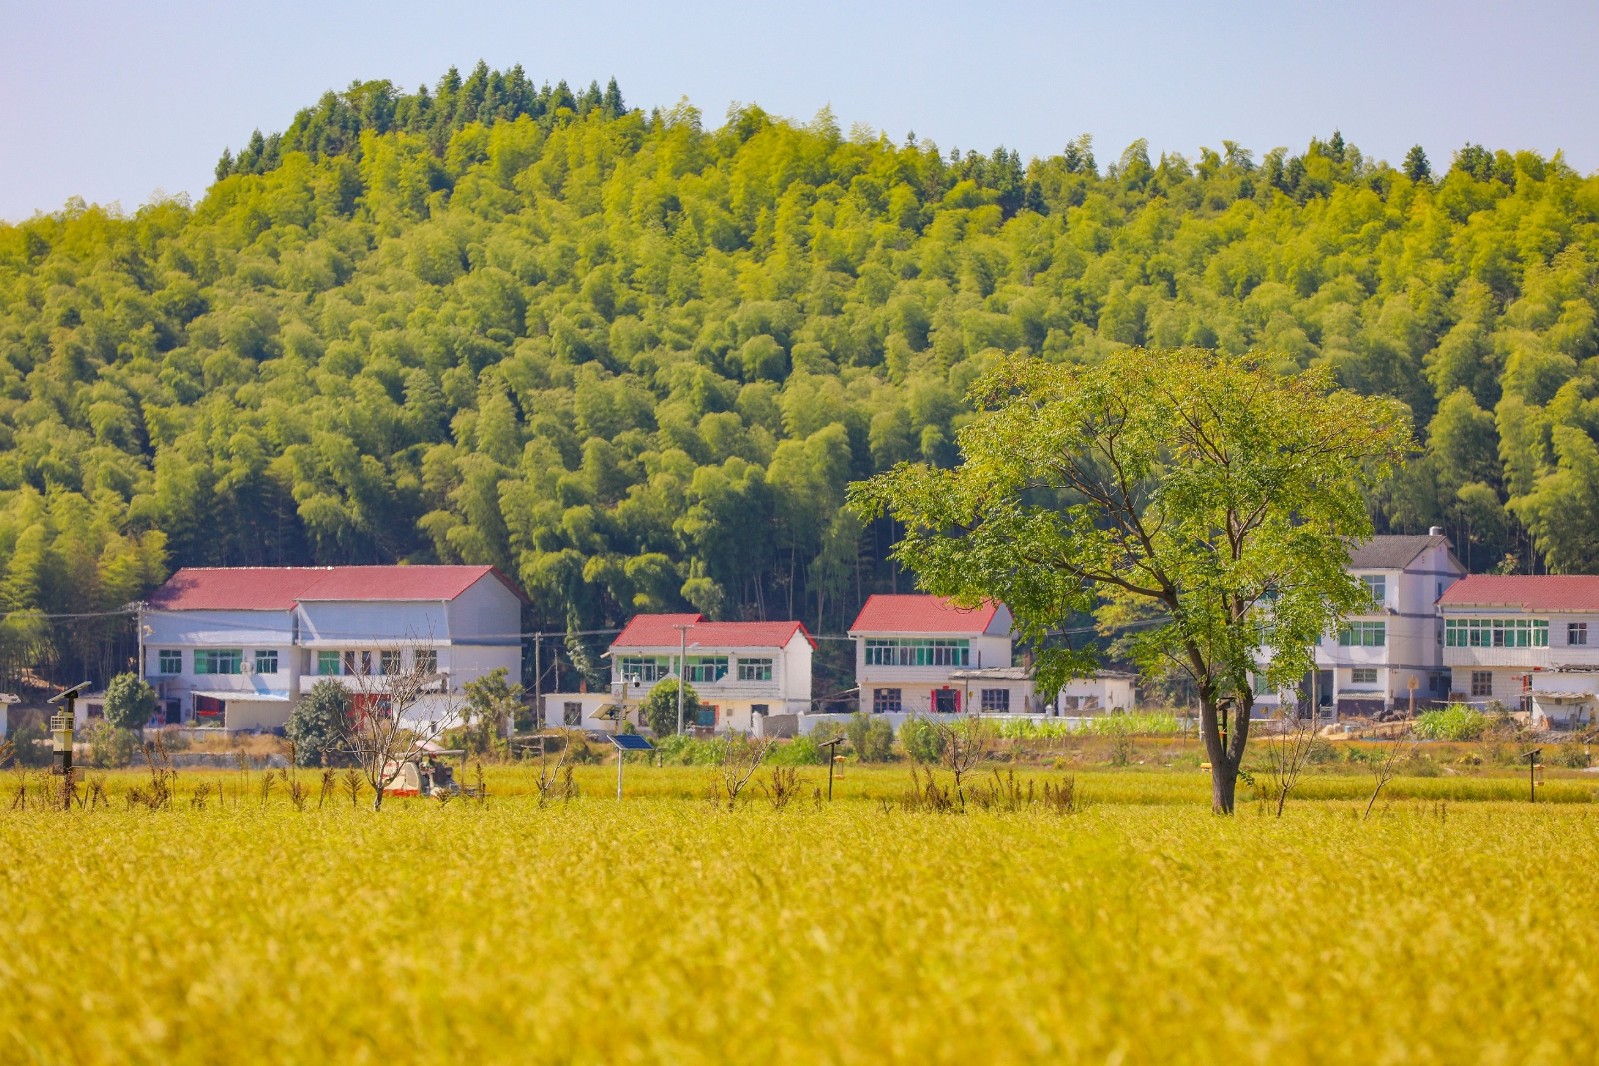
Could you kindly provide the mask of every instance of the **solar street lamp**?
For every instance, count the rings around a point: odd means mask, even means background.
[[[607,738],[617,748],[618,771],[617,798],[619,802],[623,797],[623,767],[626,753],[630,751],[651,751],[655,749],[646,738],[637,734],[615,734]]]
[[[89,681],[84,681],[50,698],[49,703],[63,705],[63,712],[52,715],[50,722],[54,752],[54,774],[70,774],[72,769],[75,717],[75,701],[89,686]]]
[[[834,768],[837,760],[836,751],[838,745],[842,743],[845,738],[841,736],[822,742],[819,747],[829,749],[827,754],[829,774],[828,800],[832,802],[833,794]]]

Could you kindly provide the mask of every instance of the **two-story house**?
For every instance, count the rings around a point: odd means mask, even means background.
[[[856,641],[856,674],[862,710],[874,714],[961,713],[969,690],[974,711],[1000,713],[1024,709],[1033,688],[1024,670],[1013,676],[997,676],[976,681],[956,676],[955,672],[1012,666],[1012,618],[1007,606],[991,603],[972,609],[958,608],[942,597],[919,594],[880,594],[869,597],[848,633]]]
[[[1315,651],[1318,675],[1313,686],[1320,706],[1344,714],[1367,714],[1397,706],[1408,707],[1413,692],[1418,707],[1445,700],[1449,691],[1448,671],[1443,661],[1443,629],[1437,606],[1439,598],[1465,576],[1465,568],[1455,557],[1441,528],[1435,527],[1426,535],[1379,535],[1351,548],[1347,571],[1362,582],[1372,599],[1370,608],[1347,618],[1336,632],[1325,636]]]
[[[386,703],[387,678],[415,669],[437,677],[428,693],[404,712],[421,720],[442,720],[460,708],[462,686],[503,666],[514,683],[521,678],[521,610],[526,597],[496,569],[487,566],[355,566],[324,568],[183,568],[158,589],[142,612],[145,678],[157,689],[165,722],[210,721],[232,730],[282,728],[296,699],[318,681],[331,677],[355,691],[358,699]]]
[[[685,726],[744,732],[756,732],[756,718],[780,714],[805,714],[811,709],[813,640],[801,621],[744,622],[712,622],[697,614],[646,614],[634,616],[609,647],[613,692],[621,693],[625,705],[632,708],[660,680],[682,676],[700,699],[700,715]]]
[[[1449,588],[1440,601],[1444,627],[1444,659],[1452,673],[1454,698],[1480,707],[1495,701],[1514,711],[1529,711],[1534,719],[1557,725],[1592,724],[1599,687],[1599,575],[1498,576],[1473,575]]]

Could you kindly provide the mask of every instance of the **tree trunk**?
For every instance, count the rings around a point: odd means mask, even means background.
[[[1230,743],[1225,743],[1221,734],[1218,702],[1213,696],[1201,691],[1201,726],[1203,742],[1211,769],[1213,813],[1220,815],[1231,815],[1234,811],[1239,762],[1229,754]]]

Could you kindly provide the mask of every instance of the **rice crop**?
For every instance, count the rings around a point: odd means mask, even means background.
[[[1566,802],[1517,803],[1516,779],[1399,778],[1368,820],[1358,777],[1311,777],[1280,820],[1247,803],[1232,820],[1209,814],[1203,773],[1077,773],[1075,811],[911,813],[897,803],[909,772],[847,767],[831,804],[815,800],[826,769],[801,770],[801,795],[779,811],[759,792],[733,812],[705,801],[705,767],[626,767],[626,800],[615,801],[615,766],[580,767],[578,800],[539,807],[531,770],[488,767],[488,800],[400,800],[375,813],[307,775],[298,805],[286,783],[263,789],[260,774],[180,774],[165,806],[129,805],[138,774],[111,775],[104,805],[65,811],[0,806],[0,1062],[414,1062],[1163,1062],[1560,1063],[1599,1060],[1592,1005],[1599,980],[1592,888],[1599,876],[1599,828],[1589,779],[1550,780]],[[1017,780],[1062,780],[1060,773],[1026,772]]]

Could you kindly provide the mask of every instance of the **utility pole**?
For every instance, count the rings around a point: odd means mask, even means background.
[[[673,624],[680,634],[680,654],[678,664],[677,705],[677,733],[681,735],[684,731],[686,670],[686,637],[688,629],[693,627],[689,624],[680,624]]]
[[[533,708],[533,726],[535,732],[547,726],[542,701],[542,678],[541,651],[542,631],[534,634],[535,644],[534,653],[535,681],[535,698]]]

